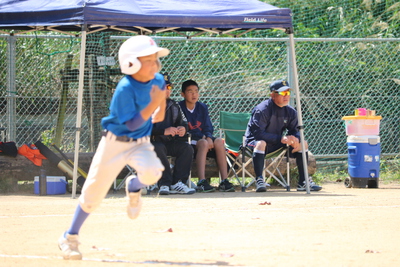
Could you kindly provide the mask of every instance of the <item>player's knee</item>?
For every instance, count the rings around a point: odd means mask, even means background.
[[[185,157],[193,158],[194,151],[192,146],[190,144],[186,144],[188,145],[184,147],[180,152],[182,153],[179,153]]]
[[[89,203],[80,201],[80,206],[83,211],[87,213],[92,213],[100,204],[100,202],[91,202]]]
[[[255,149],[260,150],[265,150],[265,149],[267,145],[267,143],[263,140],[258,140],[256,143]]]
[[[196,145],[197,147],[200,146],[208,146],[208,143],[206,139],[201,139],[197,141]]]
[[[149,185],[155,184],[161,177],[163,169],[157,168],[149,168],[145,170],[138,173],[138,178],[142,184]]]
[[[204,139],[200,139],[202,140],[198,140],[196,146],[197,150],[208,150],[208,142]]]
[[[214,141],[214,146],[224,146],[224,140],[221,138],[216,138]]]

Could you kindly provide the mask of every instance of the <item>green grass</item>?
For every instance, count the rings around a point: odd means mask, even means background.
[[[18,181],[18,192],[25,193],[34,193],[34,181]]]
[[[313,180],[318,184],[326,182],[330,182],[343,181],[349,176],[347,170],[347,163],[338,163],[336,164],[331,162],[329,163],[324,163],[317,165],[317,171],[313,176]],[[400,159],[396,158],[389,158],[381,159],[380,166],[380,171],[379,178],[380,182],[385,184],[392,183],[400,183]]]

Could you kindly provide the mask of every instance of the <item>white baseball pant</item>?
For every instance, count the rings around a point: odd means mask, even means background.
[[[136,141],[127,142],[117,141],[115,135],[108,131],[106,135],[102,137],[93,159],[84,185],[79,200],[81,207],[85,212],[90,213],[98,207],[108,192],[113,182],[124,167],[128,165],[135,169],[140,182],[146,185],[150,185],[156,183],[161,177],[164,167],[154,151],[154,146],[150,143],[150,139],[148,136],[141,138]]]

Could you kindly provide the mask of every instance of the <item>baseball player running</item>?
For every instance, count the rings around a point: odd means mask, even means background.
[[[119,61],[121,72],[127,75],[122,78],[118,84],[112,99],[110,107],[110,114],[102,119],[101,123],[103,128],[102,137],[92,161],[86,181],[83,187],[73,219],[69,229],[62,234],[58,241],[59,248],[62,250],[64,259],[77,260],[82,259],[82,255],[78,248],[79,242],[79,231],[84,222],[92,211],[97,208],[102,200],[106,195],[114,180],[127,163],[136,170],[137,176],[130,176],[126,182],[126,191],[128,199],[127,211],[129,218],[134,219],[138,217],[142,206],[141,189],[146,186],[156,183],[160,178],[164,167],[156,155],[149,137],[152,130],[152,123],[159,122],[164,119],[166,100],[165,82],[163,76],[157,72],[161,69],[159,58],[169,55],[169,49],[158,47],[153,39],[147,36],[136,36],[130,38],[123,43],[119,50]]]

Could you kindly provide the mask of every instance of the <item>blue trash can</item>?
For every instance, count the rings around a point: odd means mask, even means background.
[[[380,137],[375,135],[355,136],[352,135],[347,137],[348,151],[348,171],[351,181],[351,187],[366,188],[378,188],[379,184],[380,160]]]

